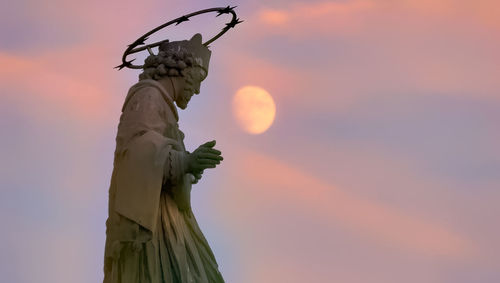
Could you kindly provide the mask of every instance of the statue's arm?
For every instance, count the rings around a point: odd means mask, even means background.
[[[137,91],[129,100],[122,115],[119,131],[119,135],[129,137],[129,144],[135,144],[135,147],[141,147],[151,142],[151,138],[158,145],[157,152],[157,157],[163,161],[163,170],[162,183],[176,184],[187,171],[187,159],[188,153],[183,150],[183,146],[176,140],[165,135],[166,132],[172,131],[171,127],[176,124],[172,110],[167,104],[160,92],[155,87],[146,87]],[[132,143],[133,140],[143,140],[138,143]]]
[[[187,162],[188,157],[189,153],[185,151],[180,150],[176,150],[172,147],[170,147],[168,153],[167,157],[165,161],[164,170],[164,178],[163,183],[174,185],[180,182],[184,174],[188,173]]]
[[[182,181],[186,173],[190,173],[194,176],[192,182],[196,183],[201,177],[204,169],[215,168],[222,160],[221,152],[214,148],[215,141],[210,141],[201,145],[191,153],[185,151],[179,141],[167,137],[163,134],[173,131],[169,127],[176,125],[175,117],[160,92],[155,87],[145,87],[133,95],[125,106],[122,116],[119,131],[119,135],[127,137],[131,140],[138,139],[144,140],[143,143],[136,143],[136,147],[142,147],[144,142],[148,143],[148,139],[158,139],[161,146],[158,150],[158,157],[164,159],[162,183],[174,185]],[[155,134],[148,134],[145,140],[145,133],[157,133]]]

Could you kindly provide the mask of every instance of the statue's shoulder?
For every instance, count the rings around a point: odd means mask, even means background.
[[[155,95],[155,94],[161,97],[168,103],[172,103],[173,101],[172,97],[168,93],[161,85],[161,84],[154,80],[146,79],[147,80],[142,80],[130,87],[123,105],[122,110],[123,110],[131,99],[137,95],[143,95],[147,94],[151,95],[151,94]]]
[[[174,104],[172,96],[170,95],[160,83],[155,80],[149,79],[144,79],[133,85],[129,90],[127,96],[125,100],[122,109],[122,113],[130,101],[135,97],[139,96],[146,95],[156,95],[168,105],[168,107],[172,112],[178,121],[178,115],[177,110]]]

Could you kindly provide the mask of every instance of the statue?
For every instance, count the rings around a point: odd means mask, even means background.
[[[178,115],[177,108],[186,109],[192,96],[200,92],[200,84],[207,76],[211,52],[207,46],[215,37],[203,44],[201,34],[196,34],[189,40],[171,42],[167,40],[141,47],[149,35],[170,24],[188,20],[191,16],[214,11],[233,15],[233,19],[216,38],[240,22],[231,7],[202,10],[176,19],[146,34],[128,47],[123,57],[123,63],[119,68],[142,68],[138,83],[131,87],[124,102],[116,139],[114,166],[109,193],[109,214],[106,223],[106,236],[104,267],[104,283],[143,283],[224,282],[214,256],[193,215],[190,202],[191,186],[199,181],[206,169],[215,168],[222,160],[221,151],[215,148],[216,140],[206,142],[189,154],[184,147],[184,134],[178,127]],[[129,54],[147,49],[150,54],[143,66],[132,65],[126,58]],[[150,48],[158,46],[158,53],[154,54]]]

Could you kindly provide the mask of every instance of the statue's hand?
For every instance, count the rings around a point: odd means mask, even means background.
[[[198,173],[193,173],[194,179],[192,182],[192,184],[197,184],[202,177],[203,171],[202,171]]]
[[[215,168],[223,159],[220,151],[213,148],[216,142],[214,140],[201,145],[194,151],[188,155],[187,161],[188,167],[188,172],[195,175],[200,174],[206,169],[211,168]]]

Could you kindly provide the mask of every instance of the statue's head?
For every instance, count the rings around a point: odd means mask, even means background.
[[[161,80],[167,77],[176,78],[180,78],[184,80],[184,89],[177,94],[176,104],[182,109],[186,108],[190,98],[194,94],[198,94],[200,90],[200,84],[205,79],[208,74],[208,69],[211,52],[207,47],[202,44],[202,38],[200,34],[196,34],[189,40],[162,43],[159,47],[159,51],[157,55],[153,54],[146,58],[143,69],[143,73],[139,75],[139,80],[148,79]]]

